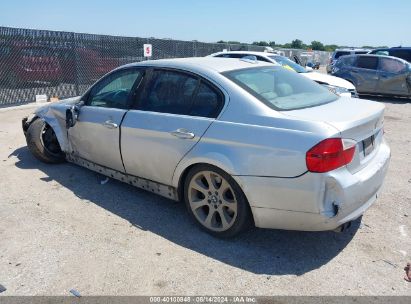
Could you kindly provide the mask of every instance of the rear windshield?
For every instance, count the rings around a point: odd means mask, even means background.
[[[269,107],[276,110],[292,110],[316,106],[328,103],[337,100],[338,96],[332,93],[326,88],[305,77],[294,72],[290,71],[283,67],[274,66],[272,67],[261,67],[244,69],[225,72],[222,74],[253,95]]]

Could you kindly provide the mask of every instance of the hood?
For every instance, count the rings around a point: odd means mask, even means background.
[[[310,72],[300,74],[315,81],[325,83],[334,86],[341,87],[345,88],[349,90],[354,90],[355,88],[353,84],[346,80],[345,79],[330,75],[316,72]]]

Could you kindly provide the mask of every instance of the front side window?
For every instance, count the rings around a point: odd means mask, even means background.
[[[388,58],[380,58],[380,70],[390,73],[397,73],[402,72],[406,70],[406,65],[402,62],[394,59]]]
[[[266,67],[252,68],[230,71],[222,73],[228,78],[241,87],[253,95],[268,106],[277,110],[292,110],[316,106],[337,100],[338,96],[330,92],[329,90],[307,78],[285,69],[282,67],[274,66],[272,67]]]
[[[217,117],[222,104],[221,96],[204,81],[192,75],[177,71],[159,70],[155,70],[152,75],[152,79],[142,94],[138,102],[138,110],[184,115],[208,117]]]
[[[129,95],[132,89],[135,82],[142,75],[142,71],[138,69],[131,69],[127,70],[123,70],[115,72],[104,78],[91,89],[90,94],[85,105],[101,107],[114,108],[127,109],[129,106]]]
[[[374,70],[376,70],[378,66],[378,57],[370,56],[359,56],[357,60],[357,67],[360,68]]]

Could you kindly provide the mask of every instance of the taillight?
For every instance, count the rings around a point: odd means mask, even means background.
[[[338,168],[348,164],[351,162],[354,156],[356,142],[352,140],[337,138],[330,138],[322,141],[309,150],[306,154],[306,163],[307,167],[310,172],[316,172],[321,173],[330,171]]]

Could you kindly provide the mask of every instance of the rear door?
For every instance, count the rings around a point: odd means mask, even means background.
[[[86,98],[85,105],[80,108],[77,123],[67,131],[72,150],[77,156],[106,167],[124,172],[124,168],[122,163],[120,149],[120,126],[124,116],[130,107],[131,96],[134,86],[141,79],[143,70],[135,68],[130,68],[117,71],[104,78],[93,87]]]
[[[382,94],[387,94],[405,96],[410,93],[409,89],[410,89],[407,83],[407,77],[409,73],[407,67],[404,62],[394,58],[385,57],[381,57],[380,60],[378,72],[379,76],[379,80],[378,84],[377,91]]]
[[[122,124],[121,133],[121,148],[126,173],[165,184],[170,186],[174,171],[180,161],[196,144],[220,112],[224,103],[224,94],[212,84],[196,75],[181,71],[166,69],[155,69],[150,72],[147,82],[138,95],[134,108],[127,113]]]
[[[378,74],[377,70],[378,66],[378,56],[368,56],[362,55],[357,57],[356,65],[350,70],[351,78],[353,80],[357,90],[360,93],[375,93],[377,88],[378,80]]]

